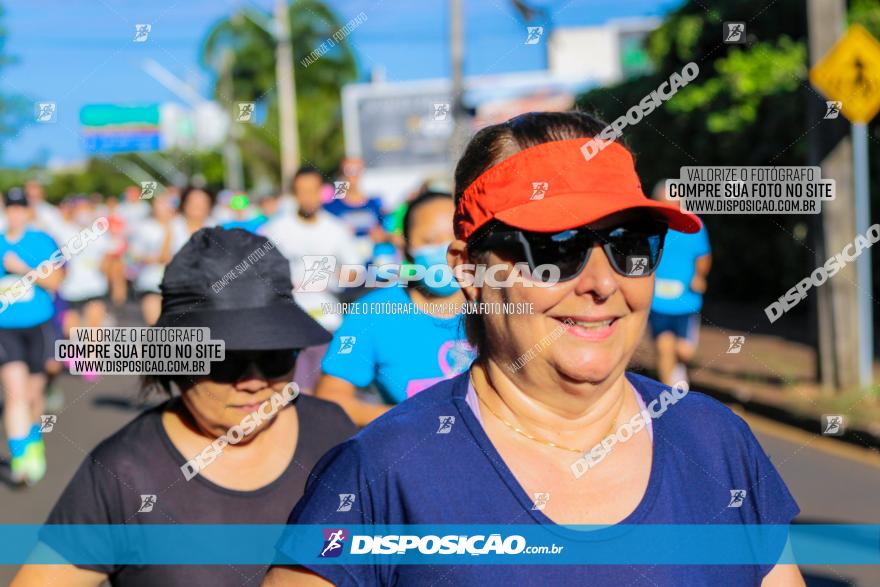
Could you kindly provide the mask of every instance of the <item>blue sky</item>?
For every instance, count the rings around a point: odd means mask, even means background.
[[[141,64],[150,57],[208,95],[212,80],[198,62],[199,48],[210,25],[249,4],[269,11],[273,0],[13,0],[0,0],[6,12],[3,24],[8,31],[6,53],[19,60],[0,74],[1,91],[22,94],[31,101],[56,101],[59,119],[53,124],[31,124],[3,144],[0,166],[20,166],[36,161],[76,161],[86,157],[79,133],[78,111],[84,104],[114,102],[132,104],[180,100],[144,71]],[[373,66],[383,66],[388,81],[444,77],[449,75],[447,0],[327,0],[344,23],[364,11],[368,19],[350,36],[364,79]],[[508,0],[465,0],[466,75],[536,70],[545,68],[545,52],[523,44],[524,26]],[[675,0],[533,0],[533,4],[548,7],[554,26],[596,25],[613,18],[661,15],[679,2]],[[153,26],[147,43],[132,43],[135,25],[148,22]]]

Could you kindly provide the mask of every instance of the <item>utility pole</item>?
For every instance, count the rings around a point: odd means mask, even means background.
[[[238,140],[242,134],[241,122],[237,121],[232,115],[232,109],[236,107],[234,92],[232,70],[234,55],[231,49],[227,48],[223,52],[220,78],[222,86],[221,96],[228,101],[227,110],[230,116],[229,131],[223,147],[224,171],[224,179],[225,187],[235,191],[239,191],[244,189],[243,169],[241,155],[238,145]]]
[[[293,58],[287,0],[275,0],[274,22],[276,46],[276,80],[278,99],[281,157],[281,191],[290,189],[292,179],[300,163],[297,113]]]
[[[857,259],[858,284],[861,289],[859,293],[859,349],[860,353],[859,368],[859,385],[864,388],[873,384],[873,305],[872,288],[873,282],[871,264],[871,250],[867,247]],[[856,230],[858,234],[867,234],[870,224],[870,170],[868,156],[869,144],[867,122],[853,122],[852,127],[852,139],[854,154],[854,176],[856,219]]]
[[[242,130],[232,115],[232,110],[235,106],[232,73],[234,54],[232,50],[227,48],[222,53],[220,58],[218,83],[221,89],[220,99],[226,109],[228,120],[225,140],[223,145],[224,169],[224,184],[230,189],[241,191],[244,187],[242,162],[237,142]],[[147,59],[142,66],[145,72],[192,107],[197,108],[210,104],[194,87],[177,77],[153,59]],[[173,173],[177,181],[181,181],[181,176]]]
[[[464,52],[462,5],[462,0],[450,0],[450,43],[452,75],[452,102],[451,107],[453,119],[453,130],[450,142],[450,164],[454,166],[463,151],[465,141],[467,137],[467,130],[465,125],[466,115],[464,104],[463,62]]]
[[[855,265],[850,263],[834,279],[830,279],[821,287],[817,288],[818,350],[822,384],[825,389],[850,389],[856,387],[860,380],[859,310],[858,277]],[[827,257],[840,251],[856,236],[855,184],[853,174],[853,147],[842,117],[837,121],[825,121],[811,134],[810,165],[821,165],[823,178],[836,179],[836,198],[822,204],[820,237],[825,247],[817,247],[816,266],[822,265]],[[846,20],[846,0],[807,0],[810,64],[814,65],[829,51],[844,31]]]

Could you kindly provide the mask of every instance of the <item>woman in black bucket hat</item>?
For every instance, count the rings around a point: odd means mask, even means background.
[[[208,228],[197,231],[167,266],[162,284],[163,304],[157,327],[209,327],[211,339],[225,342],[225,360],[213,362],[207,376],[161,375],[145,379],[145,388],[157,388],[171,397],[165,403],[146,411],[90,452],[53,509],[46,524],[284,524],[292,506],[302,494],[309,471],[325,452],[355,433],[354,426],[338,405],[300,394],[291,379],[298,349],[328,342],[331,336],[292,301],[288,261],[264,238],[239,229]],[[42,542],[75,564],[23,566],[13,583],[17,586],[54,584],[99,585],[105,578],[113,585],[259,585],[267,567],[256,565],[179,565],[77,564],[77,544],[65,539],[63,530],[41,534]]]

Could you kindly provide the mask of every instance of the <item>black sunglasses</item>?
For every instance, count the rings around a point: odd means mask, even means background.
[[[524,231],[498,223],[491,223],[471,237],[472,247],[478,250],[493,250],[517,262],[526,262],[533,275],[537,273],[543,276],[545,272],[536,272],[536,268],[542,265],[552,265],[558,267],[561,281],[568,281],[578,276],[586,265],[596,243],[600,243],[612,267],[618,274],[628,277],[649,276],[655,271],[659,263],[668,226],[661,222],[648,220],[629,222],[606,229],[593,229],[585,226],[554,233]]]
[[[290,373],[294,367],[299,351],[294,349],[282,349],[280,350],[256,351],[226,351],[224,360],[212,362],[209,378],[214,381],[225,383],[233,383],[242,379],[253,367],[268,380],[281,378]]]

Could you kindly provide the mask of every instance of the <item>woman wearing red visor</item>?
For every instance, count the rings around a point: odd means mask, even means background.
[[[582,113],[531,113],[481,130],[471,141],[456,168],[456,237],[447,254],[452,267],[504,264],[507,274],[519,269],[534,282],[517,281],[510,287],[462,285],[469,301],[532,304],[533,313],[467,315],[467,335],[480,354],[470,371],[403,402],[322,459],[289,522],[337,527],[365,524],[425,524],[443,536],[441,524],[489,524],[504,537],[506,525],[541,524],[570,541],[602,543],[617,539],[622,551],[638,549],[645,564],[553,564],[553,554],[544,554],[540,564],[448,565],[439,554],[431,566],[398,564],[374,551],[369,564],[317,564],[294,556],[294,538],[283,538],[277,549],[303,566],[273,568],[266,585],[509,585],[804,585],[796,565],[774,564],[785,545],[785,528],[800,510],[746,424],[723,405],[699,393],[666,386],[625,370],[644,331],[653,295],[653,276],[668,229],[694,233],[701,224],[695,216],[644,196],[629,151],[615,142],[588,158],[581,147],[605,125]],[[651,558],[651,545],[635,547],[623,528],[575,529],[562,525],[774,525],[783,528],[762,564],[693,565],[667,564]],[[541,284],[539,265],[558,267],[558,282]],[[341,495],[347,495],[352,508],[339,507]],[[702,545],[690,544],[698,556]]]

